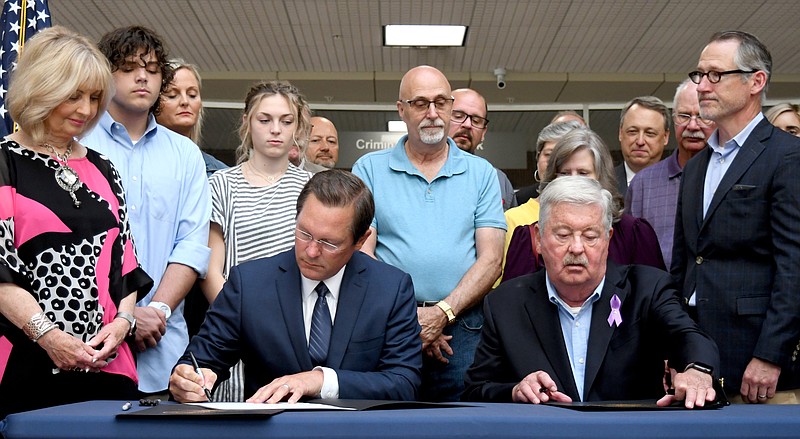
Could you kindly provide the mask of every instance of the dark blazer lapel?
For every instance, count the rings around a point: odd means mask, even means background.
[[[700,163],[697,167],[698,171],[692,174],[683,173],[681,178],[686,179],[683,183],[684,190],[682,194],[684,197],[683,206],[683,210],[691,213],[694,221],[695,229],[698,231],[703,221],[703,213],[702,209],[703,197],[703,190],[707,166],[710,161],[712,152],[711,148],[706,145],[702,152],[692,159]],[[691,232],[686,229],[685,234]]]
[[[332,331],[327,361],[327,366],[333,368],[339,368],[351,339],[355,325],[362,307],[366,294],[368,282],[365,275],[367,268],[362,262],[360,253],[356,252],[346,266],[341,285],[339,294],[335,320]]]
[[[286,324],[290,342],[296,355],[298,363],[302,370],[311,370],[313,366],[308,351],[308,344],[305,333],[305,327],[303,318],[302,287],[300,273],[293,252],[289,252],[287,258],[279,262],[280,273],[276,278],[275,285],[283,319]]]
[[[610,300],[614,294],[618,296],[623,306],[629,291],[629,286],[623,285],[625,277],[623,273],[628,268],[618,266],[609,261],[607,266],[605,281],[600,299],[595,302],[593,306],[590,333],[588,341],[587,356],[585,370],[584,394],[589,395],[600,368],[605,360],[610,340],[617,328],[616,324],[608,325],[608,318],[611,312]],[[622,325],[626,325],[625,315],[623,315]]]
[[[558,312],[555,305],[550,302],[547,292],[545,277],[545,270],[540,270],[534,281],[529,298],[525,301],[524,305],[534,331],[534,335],[538,340],[556,375],[556,379],[561,385],[559,390],[575,399],[578,394],[573,375],[561,328]]]
[[[720,182],[719,186],[715,192],[702,225],[708,224],[708,219],[712,216],[715,210],[719,205],[726,194],[750,167],[755,160],[766,149],[761,141],[771,136],[771,127],[765,118],[756,126],[738,152],[736,156]]]

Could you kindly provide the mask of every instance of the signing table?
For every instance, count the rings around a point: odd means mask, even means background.
[[[0,431],[7,439],[26,438],[185,438],[190,439],[213,438],[318,438],[322,439],[351,438],[409,439],[414,438],[557,438],[561,439],[630,438],[787,438],[800,436],[800,406],[735,405],[716,410],[696,411],[674,410],[662,411],[582,412],[558,407],[515,404],[473,404],[467,407],[381,410],[377,411],[292,411],[261,419],[167,418],[117,418],[124,401],[91,401],[11,415],[0,423]],[[136,402],[130,412],[144,410]]]

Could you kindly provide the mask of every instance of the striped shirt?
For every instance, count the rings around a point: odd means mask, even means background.
[[[294,244],[294,230],[296,222],[296,202],[301,191],[312,174],[290,164],[285,174],[273,185],[262,187],[253,186],[244,177],[241,165],[215,172],[209,180],[212,198],[211,222],[216,223],[221,227],[225,244],[225,259],[223,275],[227,279],[231,267],[247,261],[271,256],[292,248]],[[215,401],[244,401],[244,393],[242,366],[241,360],[231,371],[231,376],[229,380],[220,384],[214,395]]]
[[[226,278],[231,267],[250,260],[271,256],[291,248],[294,244],[294,234],[297,199],[302,189],[313,174],[290,165],[285,174],[272,186],[256,187],[247,182],[243,175],[241,165],[215,172],[210,179],[212,199],[212,208],[211,221],[221,226],[226,248],[226,255],[223,274]]]

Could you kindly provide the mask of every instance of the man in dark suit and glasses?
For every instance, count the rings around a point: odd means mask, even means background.
[[[690,160],[684,168],[677,210],[671,271],[682,289],[684,299],[701,328],[714,338],[720,349],[721,361],[720,376],[729,395],[740,394],[742,400],[751,403],[797,402],[800,377],[797,372],[800,331],[800,177],[800,139],[778,130],[766,120],[761,111],[772,69],[771,55],[765,46],[753,35],[738,30],[716,33],[702,51],[697,67],[689,76],[697,86],[701,118],[716,121],[717,128],[708,139],[708,147]]]
[[[170,392],[180,402],[207,400],[202,387],[212,388],[218,377],[224,378],[230,367],[241,358],[244,364],[245,394],[249,402],[297,402],[301,397],[320,398],[415,400],[421,380],[422,354],[416,303],[410,275],[358,251],[370,233],[369,226],[374,214],[372,194],[360,179],[346,171],[330,170],[315,174],[298,197],[295,249],[271,257],[247,262],[234,267],[222,291],[210,309],[200,332],[193,338],[170,378]],[[196,357],[202,376],[191,366],[190,351]]]
[[[549,402],[651,399],[664,406],[681,399],[688,409],[715,400],[716,393],[712,386],[712,375],[718,365],[719,356],[714,342],[702,332],[683,309],[668,273],[648,266],[619,266],[607,261],[608,247],[612,232],[612,195],[594,179],[578,176],[564,176],[551,181],[539,197],[540,215],[534,231],[538,234],[537,249],[544,259],[545,269],[503,283],[484,299],[485,323],[472,367],[468,370],[464,399],[497,402]],[[673,373],[674,394],[664,395],[664,359],[679,373]]]

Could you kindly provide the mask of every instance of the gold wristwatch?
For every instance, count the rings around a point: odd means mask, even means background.
[[[450,305],[443,300],[436,303],[436,306],[442,310],[445,314],[448,320],[447,325],[451,324],[455,321],[456,317]]]

